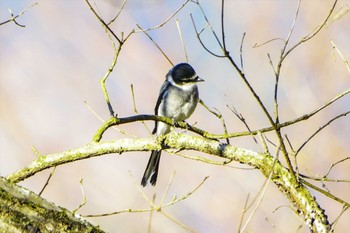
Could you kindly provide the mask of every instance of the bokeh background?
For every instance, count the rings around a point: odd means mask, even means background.
[[[10,23],[0,26],[0,176],[6,176],[27,165],[36,158],[32,145],[43,155],[75,148],[89,143],[102,122],[91,112],[90,108],[105,120],[110,117],[99,82],[111,64],[114,54],[112,45],[103,28],[83,0],[16,1],[0,0],[0,22],[11,18],[8,8],[16,15],[32,3],[39,2],[16,20],[25,27]],[[187,199],[162,210],[196,232],[237,232],[247,196],[252,200],[259,192],[265,180],[258,170],[240,169],[248,167],[233,163],[228,166],[216,166],[187,159],[163,152],[157,186],[142,189],[150,199],[155,193],[158,204],[175,170],[177,172],[163,203],[186,194],[199,184],[206,176],[210,176],[202,187]],[[299,47],[285,60],[281,77],[279,94],[280,122],[287,121],[311,112],[350,87],[350,73],[340,56],[333,48],[332,40],[348,62],[350,58],[350,14],[346,14],[325,27],[315,38]],[[87,203],[78,212],[82,214],[101,214],[130,208],[139,209],[150,207],[137,188],[147,163],[149,152],[106,155],[57,167],[52,179],[43,194],[44,198],[70,210],[77,208],[83,199],[79,182],[82,178]],[[295,16],[297,1],[254,1],[237,0],[226,1],[225,18],[227,46],[237,63],[242,36],[246,32],[243,49],[244,67],[249,80],[272,115],[273,103],[274,75],[267,56],[268,52],[276,65],[283,43],[279,39],[257,48],[252,47],[274,38],[286,38]],[[205,82],[200,84],[200,97],[208,106],[216,108],[223,114],[230,132],[246,131],[245,127],[225,105],[233,107],[243,115],[252,130],[268,126],[267,119],[242,81],[227,60],[209,55],[198,42],[190,18],[191,13],[199,29],[206,25],[200,10],[196,4],[190,2],[177,16],[190,62]],[[131,36],[122,49],[117,65],[106,84],[114,110],[121,116],[134,115],[130,85],[134,87],[136,105],[139,113],[152,114],[160,86],[171,65],[143,33],[136,33]],[[307,144],[298,157],[299,172],[312,176],[324,176],[332,164],[350,155],[350,122],[348,116],[335,121]],[[269,184],[261,203],[244,232],[308,232],[302,221],[291,209],[291,205],[273,184]],[[119,18],[111,27],[119,36],[123,31],[126,36],[138,24],[145,28],[160,24],[180,7],[184,1],[157,0],[151,1],[129,0]],[[295,149],[322,125],[337,115],[350,109],[350,96],[346,96],[309,120],[283,130]],[[334,1],[302,1],[291,42],[292,46],[322,22]],[[146,232],[150,213],[125,213],[113,216],[87,219],[108,232]],[[174,63],[186,61],[175,20],[171,19],[165,26],[148,32]],[[200,105],[188,122],[213,133],[222,133],[223,129],[220,121]],[[156,211],[152,219],[152,232],[187,232],[183,228]],[[220,1],[202,0],[201,5],[216,32],[220,35]],[[342,205],[312,190],[332,223],[342,211]],[[121,1],[96,1],[94,6],[107,21],[113,18],[120,9]],[[20,184],[37,193],[41,190],[51,170],[32,176]],[[350,183],[324,183],[331,193],[349,202]],[[350,166],[348,160],[334,167],[329,176],[335,179],[350,179]],[[254,142],[251,137],[231,139],[231,144],[256,151],[263,151],[262,146]],[[140,122],[119,128],[139,137],[150,137],[149,132]],[[350,232],[350,214],[348,210],[335,226],[336,232]],[[208,28],[201,36],[210,50],[221,53]],[[130,137],[111,129],[102,140],[109,140]],[[350,0],[340,0],[336,10],[349,8]],[[271,141],[275,140],[273,133],[266,135]],[[153,122],[147,122],[148,129],[153,129]],[[188,155],[201,155],[193,152],[182,152]],[[221,161],[208,155],[207,158]],[[271,152],[276,150],[270,145]]]

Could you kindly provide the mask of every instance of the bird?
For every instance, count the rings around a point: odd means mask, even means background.
[[[195,109],[199,100],[199,95],[197,83],[205,81],[199,77],[191,65],[187,63],[181,63],[174,66],[166,75],[165,80],[160,89],[159,96],[154,110],[156,116],[162,116],[173,119],[174,122],[183,121],[187,119],[191,116]],[[156,185],[161,154],[162,150],[152,150],[148,163],[141,181],[141,184],[144,188],[149,182],[154,186]],[[152,134],[157,136],[164,135],[170,132],[171,126],[162,122],[155,121],[155,126]]]

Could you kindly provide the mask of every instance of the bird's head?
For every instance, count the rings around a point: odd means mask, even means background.
[[[171,76],[173,81],[177,84],[179,85],[183,85],[196,83],[199,82],[204,81],[203,79],[199,78],[192,66],[187,63],[181,63],[176,65],[168,72],[167,76]]]

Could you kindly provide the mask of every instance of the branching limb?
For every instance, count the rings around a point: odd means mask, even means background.
[[[112,73],[117,63],[118,58],[123,45],[127,40],[134,32],[134,31],[130,32],[126,37],[127,38],[123,38],[123,32],[121,37],[118,37],[105,21],[103,20],[91,5],[89,1],[90,0],[85,0],[91,10],[95,16],[103,26],[108,33],[107,34],[111,41],[112,45],[114,49],[114,54],[115,54],[111,64],[105,75],[101,79],[100,81],[104,96],[111,116],[114,116],[114,111],[112,107],[106,87],[105,83],[110,74]],[[118,47],[117,48],[114,42],[111,38],[110,35],[111,35],[116,39],[118,43]],[[119,16],[120,11],[117,16]]]
[[[188,134],[180,134],[173,131],[165,136],[162,143],[156,140],[148,138],[142,138],[132,139],[128,138],[107,142],[93,142],[79,148],[63,152],[40,157],[34,161],[27,167],[7,177],[10,182],[18,182],[27,178],[45,169],[71,162],[112,153],[119,154],[126,152],[137,151],[147,151],[160,149],[165,146],[166,148],[192,150],[205,153],[210,154],[249,165],[260,170],[265,177],[269,177],[272,171],[271,180],[291,202],[295,207],[305,218],[304,222],[311,230],[319,232],[328,232],[330,228],[327,217],[317,203],[309,191],[302,185],[294,179],[291,172],[280,164],[280,162],[273,157],[268,155],[236,147],[223,143]]]
[[[308,41],[318,34],[327,24],[329,19],[330,19],[332,14],[333,14],[338,1],[339,0],[335,0],[328,14],[325,19],[321,25],[317,26],[314,30],[307,35],[305,36],[298,42],[288,50],[285,52],[281,58],[281,62],[283,62],[283,61],[291,52],[302,44]]]
[[[346,182],[350,183],[350,180],[340,179],[332,179],[328,178],[328,177],[330,173],[336,165],[340,164],[347,161],[348,160],[350,160],[350,157],[345,157],[345,158],[338,161],[334,163],[332,163],[325,175],[324,175],[321,177],[311,177],[306,175],[300,174],[300,176],[306,179],[311,179],[317,181],[334,182]]]
[[[244,124],[248,131],[248,132],[252,133],[252,132],[248,124],[242,114],[237,111],[234,107],[229,107],[231,106],[226,105],[229,110]],[[257,140],[255,138],[253,134],[251,134],[255,143],[257,143]],[[261,133],[258,130],[257,134]]]
[[[104,76],[104,77],[101,78],[100,82],[107,105],[111,116],[114,116],[114,111],[112,105],[111,105],[107,89],[105,84],[107,79],[113,70],[116,65],[117,61],[118,58],[122,47],[121,43],[116,50],[116,48],[114,46],[115,51],[115,55],[109,68]]]
[[[112,117],[102,125],[94,135],[93,141],[97,142],[101,140],[103,133],[109,128],[113,126],[138,121],[144,121],[149,120],[156,121],[160,121],[173,126],[174,123],[172,119],[153,115],[137,115],[123,118]],[[176,127],[188,130],[200,135],[209,139],[222,139],[253,135],[257,135],[259,132],[262,133],[273,131],[275,128],[273,126],[251,131],[234,133],[222,134],[212,134],[208,132],[198,128],[190,125],[185,122],[177,122]],[[339,99],[350,93],[350,89],[348,89],[331,100],[310,113],[302,116],[293,120],[282,123],[278,125],[278,128],[283,128],[301,121],[307,120]]]
[[[104,28],[108,30],[118,42],[120,45],[124,43],[125,42],[114,33],[114,32],[108,25],[98,14],[92,6],[89,1],[90,0],[85,0],[85,1],[88,5],[91,11],[92,11],[95,16],[100,22],[104,27]]]
[[[18,23],[16,19],[21,16],[30,8],[36,5],[38,5],[38,3],[35,3],[27,7],[17,15],[15,16],[9,8],[10,15],[11,13],[11,17],[10,19],[3,22],[0,22],[0,26],[5,24],[7,23],[14,22],[17,26],[24,27],[26,26],[21,24],[19,23]]]

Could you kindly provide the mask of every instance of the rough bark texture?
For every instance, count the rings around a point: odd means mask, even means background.
[[[13,232],[35,233],[40,232],[103,232],[102,230],[77,216],[75,216],[67,210],[59,207],[49,202],[32,192],[24,188],[9,182],[5,178],[0,178],[0,232],[12,233]]]

